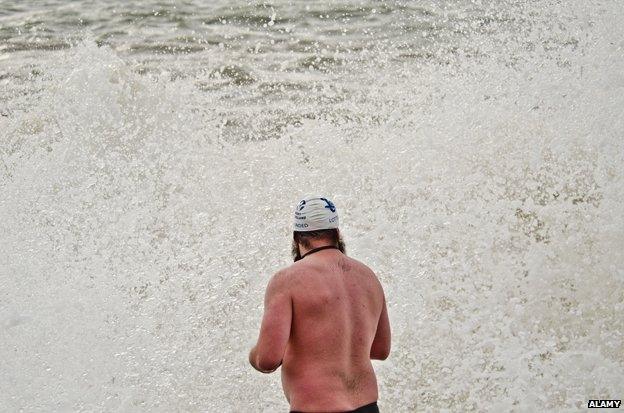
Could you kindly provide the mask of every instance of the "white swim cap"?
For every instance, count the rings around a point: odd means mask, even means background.
[[[294,213],[294,231],[301,232],[338,228],[339,221],[337,211],[335,206],[329,199],[316,196],[311,196],[303,199],[298,203]]]

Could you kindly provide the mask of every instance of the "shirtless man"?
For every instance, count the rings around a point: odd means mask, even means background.
[[[379,412],[377,405],[378,391],[376,377],[370,359],[386,360],[390,351],[390,326],[382,287],[375,275],[367,266],[345,255],[344,245],[338,231],[338,216],[334,204],[326,198],[306,197],[295,209],[293,249],[294,264],[276,273],[269,282],[265,296],[263,317],[258,340],[249,355],[250,364],[260,372],[271,373],[281,365],[282,386],[292,412]]]

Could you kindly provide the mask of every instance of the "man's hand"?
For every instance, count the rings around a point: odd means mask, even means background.
[[[269,283],[265,294],[264,313],[257,345],[252,348],[249,355],[249,363],[257,370],[264,373],[269,373],[275,371],[282,363],[283,358],[290,335],[292,316],[292,300],[286,284],[287,278],[281,273],[276,273]]]

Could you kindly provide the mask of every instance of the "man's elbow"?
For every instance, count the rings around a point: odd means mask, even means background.
[[[272,357],[266,357],[259,356],[256,360],[256,364],[257,370],[263,373],[270,373],[276,370],[281,364],[283,360]]]
[[[376,360],[382,360],[382,361],[387,359],[389,355],[389,351],[385,352],[380,352],[373,354],[371,352],[371,357],[369,358]]]
[[[380,360],[385,360],[389,357],[390,351],[390,346],[386,346],[382,348],[375,348],[371,349],[370,357],[371,359]]]

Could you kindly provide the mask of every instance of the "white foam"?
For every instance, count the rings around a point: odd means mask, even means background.
[[[166,79],[136,75],[131,65],[110,50],[87,43],[62,53],[62,60],[48,69],[38,101],[0,120],[3,132],[0,172],[0,302],[0,359],[2,364],[0,410],[215,411],[286,410],[277,375],[261,377],[248,366],[246,354],[257,333],[264,288],[270,274],[288,263],[291,205],[302,180],[313,183],[341,206],[341,223],[349,252],[375,268],[386,289],[395,339],[390,360],[376,364],[380,383],[380,404],[385,411],[446,410],[572,410],[582,408],[589,398],[618,398],[624,391],[622,332],[624,216],[622,84],[621,24],[615,3],[604,3],[605,13],[579,6],[566,11],[587,21],[574,49],[522,51],[522,40],[497,53],[496,42],[472,44],[488,52],[479,58],[461,57],[446,66],[423,63],[413,67],[389,64],[384,72],[355,71],[337,79],[344,97],[319,116],[303,116],[267,140],[235,140],[228,134],[223,116],[246,121],[245,111],[273,116],[242,100],[238,113],[222,102],[222,91],[199,91],[193,78]],[[259,225],[243,229],[231,223],[250,218]],[[301,103],[293,112],[304,114],[315,104]]]

